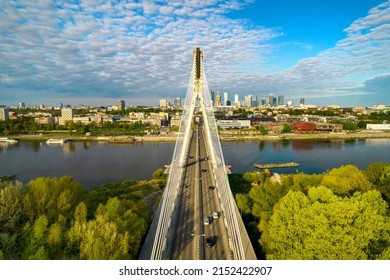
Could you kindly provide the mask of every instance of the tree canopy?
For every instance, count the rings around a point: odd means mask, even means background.
[[[267,259],[309,259],[313,260],[320,259],[381,259],[390,245],[390,221],[387,214],[388,206],[378,191],[369,191],[365,193],[358,192],[350,197],[340,197],[324,186],[309,189],[308,196],[301,192],[290,191],[275,207],[275,211],[270,220],[268,228],[264,232],[261,238],[261,244],[265,247],[267,254]]]
[[[237,205],[245,215],[248,225],[257,223],[261,237],[258,238],[263,257],[269,259],[390,259],[390,220],[389,212],[390,184],[390,163],[376,163],[369,166],[365,171],[359,170],[356,166],[348,165],[335,168],[324,174],[306,174],[302,173],[281,175],[279,180],[258,174],[249,173],[244,176],[252,185],[248,193],[236,194]]]

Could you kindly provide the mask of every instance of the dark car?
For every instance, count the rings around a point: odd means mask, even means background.
[[[208,247],[212,247],[213,245],[213,238],[214,237],[210,236],[206,238],[206,246]]]

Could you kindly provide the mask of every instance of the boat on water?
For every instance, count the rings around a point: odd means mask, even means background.
[[[63,144],[69,141],[67,140],[69,139],[49,139],[45,142],[48,144]]]
[[[0,140],[0,142],[7,143],[16,143],[19,141],[16,139],[14,139],[6,137],[1,137]]]

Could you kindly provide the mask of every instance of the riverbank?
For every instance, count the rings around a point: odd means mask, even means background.
[[[264,135],[244,133],[238,133],[230,131],[220,131],[220,141],[267,141],[290,140],[318,140],[322,139],[326,140],[335,139],[359,139],[382,138],[390,138],[390,132],[378,131],[366,131],[351,132],[307,133],[290,133],[270,134]],[[86,136],[78,135],[60,134],[56,134],[24,135],[17,135],[12,138],[23,140],[30,140],[45,141],[51,138],[59,139],[64,138],[74,141],[102,141],[114,143],[122,143],[127,144],[149,142],[175,142],[178,136],[174,135],[138,136],[134,138],[130,136]]]

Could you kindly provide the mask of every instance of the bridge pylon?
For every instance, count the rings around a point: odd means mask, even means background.
[[[205,74],[203,63],[203,53],[198,47],[193,53],[193,65],[184,105],[174,152],[172,158],[167,184],[163,194],[141,253],[140,259],[152,259],[157,260],[170,258],[174,239],[174,227],[176,226],[177,208],[179,194],[183,186],[185,169],[188,161],[190,147],[193,131],[193,124],[195,109],[200,111],[203,121],[203,131],[205,148],[209,156],[213,182],[215,182],[215,187],[219,197],[220,207],[223,213],[222,217],[227,235],[228,244],[233,259],[239,260],[252,259],[257,259],[243,223],[230,188],[228,177],[213,110],[213,106]],[[196,219],[203,219],[203,215],[195,215]],[[196,223],[200,225],[203,223],[198,221]],[[200,235],[200,231],[193,234]]]

